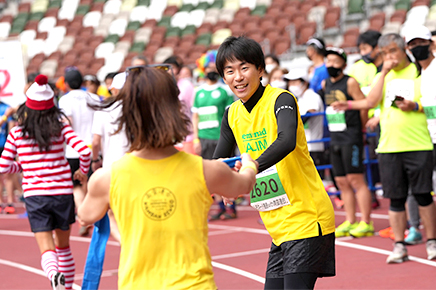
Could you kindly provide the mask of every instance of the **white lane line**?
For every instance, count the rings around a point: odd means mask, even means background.
[[[234,233],[236,231],[232,230],[219,230],[215,231],[209,231],[208,235],[210,236],[219,235]]]
[[[35,274],[45,277],[46,277],[46,275],[43,270],[38,269],[22,264],[6,260],[2,259],[0,259],[0,264],[2,264],[6,266],[17,268]],[[75,284],[73,284],[73,289],[76,290],[81,290],[81,288],[79,285]]]
[[[212,258],[213,260],[231,258],[244,256],[251,255],[264,253],[268,253],[270,250],[269,248],[265,248],[265,249],[254,250],[227,254],[212,256]]]
[[[261,234],[269,235],[269,233],[264,229],[246,228],[242,227],[228,226],[223,225],[209,224],[209,228],[216,229],[224,230],[228,230],[240,232],[245,232]]]
[[[212,261],[212,266],[220,269],[228,271],[232,273],[240,275],[253,280],[259,282],[263,284],[265,283],[265,278],[262,277],[252,273],[236,268],[231,266],[216,262]]]
[[[31,232],[16,231],[4,230],[0,230],[0,235],[16,236],[29,237],[34,237],[34,234]],[[70,236],[70,240],[73,241],[81,242],[90,243],[91,239],[91,238],[82,237]],[[114,241],[108,241],[107,244],[109,245],[116,246],[120,246],[118,242]]]
[[[366,251],[375,253],[385,255],[387,256],[391,254],[391,251],[381,249],[357,244],[350,243],[336,240],[336,245]],[[420,258],[413,256],[409,256],[409,259],[416,262],[427,265],[431,266],[436,267],[436,262]]]

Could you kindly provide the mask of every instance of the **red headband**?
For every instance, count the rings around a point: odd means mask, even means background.
[[[27,98],[26,105],[29,108],[35,110],[46,110],[51,108],[54,107],[54,103],[53,98],[49,100],[43,101],[37,101]]]

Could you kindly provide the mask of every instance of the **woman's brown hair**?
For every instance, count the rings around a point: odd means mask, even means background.
[[[122,105],[122,113],[118,121],[118,129],[115,134],[119,132],[124,128],[130,145],[130,151],[140,150],[145,148],[154,149],[167,147],[183,141],[189,133],[190,121],[189,117],[184,114],[182,109],[182,105],[178,98],[179,90],[173,77],[166,71],[151,67],[142,67],[129,71],[125,84],[118,95],[114,100]]]

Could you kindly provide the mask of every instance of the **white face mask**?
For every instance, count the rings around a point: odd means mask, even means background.
[[[273,87],[277,88],[286,89],[286,85],[287,85],[285,81],[283,80],[277,80],[272,82],[269,84]]]
[[[301,86],[294,85],[292,85],[288,87],[288,89],[291,93],[295,94],[293,95],[298,98],[302,96],[304,92],[302,86],[300,85]]]
[[[276,66],[275,64],[267,64],[265,67],[266,72],[269,74]]]
[[[265,86],[269,83],[269,79],[267,77],[263,76],[262,75],[262,79],[261,82],[263,86]]]

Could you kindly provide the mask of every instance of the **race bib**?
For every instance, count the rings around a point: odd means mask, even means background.
[[[386,86],[384,104],[385,107],[387,108],[393,105],[394,101],[397,96],[403,98],[406,100],[414,101],[414,82],[413,80],[403,79],[395,79],[386,84]]]
[[[215,106],[209,106],[205,107],[202,107],[198,109],[199,120],[198,127],[199,130],[206,129],[214,128],[218,128],[219,126],[218,108]]]
[[[289,199],[285,191],[278,175],[276,166],[275,165],[260,173],[256,177],[257,181],[253,189],[250,194],[251,206],[259,211],[263,211],[263,212],[272,210],[277,209],[290,204]]]
[[[341,132],[346,130],[347,129],[345,117],[345,111],[336,111],[330,106],[328,106],[326,110],[326,118],[328,123],[328,127],[330,132]]]
[[[423,107],[425,115],[426,115],[429,132],[431,136],[433,142],[435,142],[436,140],[436,99],[434,98],[421,98],[421,103]]]

